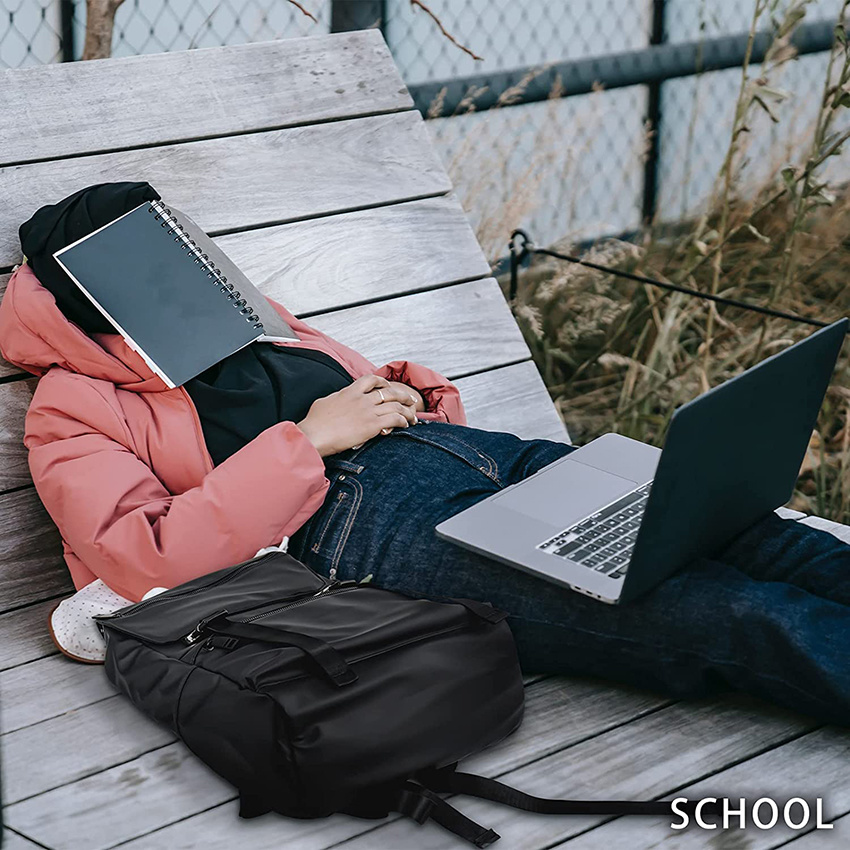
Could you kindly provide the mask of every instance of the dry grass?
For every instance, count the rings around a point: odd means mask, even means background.
[[[717,308],[683,295],[670,293],[576,266],[545,260],[523,274],[516,314],[555,402],[575,441],[582,443],[610,430],[660,445],[675,407],[810,333],[811,328],[733,308]],[[799,237],[800,271],[794,284],[772,306],[810,317],[832,321],[850,312],[850,197],[846,195],[813,217]],[[850,471],[848,467],[850,431],[850,351],[846,349],[826,398],[792,506],[845,522],[850,521]],[[777,280],[781,279],[784,258],[772,242],[783,237],[793,212],[786,203],[760,216],[758,231],[773,241],[767,244],[748,231],[731,241],[725,252],[720,294],[768,304]],[[642,247],[610,240],[596,245],[587,256],[595,262],[655,276],[673,276],[687,255],[674,244],[658,241]],[[714,313],[712,350],[706,359],[705,344],[710,313]],[[697,284],[709,289],[711,269],[706,266],[702,275],[695,275]]]
[[[804,18],[809,0],[756,0],[751,32],[763,27],[770,16],[779,34],[764,63],[756,70],[744,64],[728,148],[711,198],[700,218],[679,223],[676,239],[651,230],[641,245],[610,240],[595,244],[587,257],[595,262],[677,282],[692,287],[826,321],[850,314],[850,189],[828,185],[824,175],[840,153],[848,134],[835,131],[850,100],[850,50],[842,38],[836,42],[822,92],[805,92],[806,97],[823,96],[816,118],[803,134],[785,132],[776,161],[751,161],[755,134],[775,122],[787,121],[794,104],[775,84],[794,55],[788,37]],[[558,261],[538,259],[522,274],[515,312],[551,395],[577,443],[611,430],[660,445],[675,407],[811,333],[811,327],[697,300]],[[791,506],[844,522],[850,520],[850,349],[846,347],[827,394]],[[486,245],[522,222],[531,201],[520,191],[500,209],[477,217]],[[549,148],[541,142],[538,167],[520,175],[520,186],[529,186],[529,173],[541,174],[550,158]],[[839,20],[844,21],[850,1],[845,0]]]

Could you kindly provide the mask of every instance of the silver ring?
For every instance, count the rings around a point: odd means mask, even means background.
[[[377,391],[380,397],[381,401],[381,402],[385,402],[385,398],[383,394],[381,389],[377,389]]]

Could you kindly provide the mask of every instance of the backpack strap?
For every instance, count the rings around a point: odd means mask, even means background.
[[[344,658],[334,647],[327,643],[311,636],[266,626],[230,620],[225,611],[202,623],[204,631],[217,635],[298,648],[308,655],[337,688],[357,681],[357,675]]]
[[[418,783],[408,780],[403,785],[397,800],[392,809],[412,819],[421,825],[430,819],[456,835],[480,848],[485,848],[501,838],[495,831],[486,828],[467,817],[429,789]]]
[[[505,612],[496,608],[489,603],[465,598],[448,597],[436,595],[419,593],[420,592],[401,588],[393,588],[392,592],[401,595],[414,599],[449,604],[455,604],[463,606],[468,611],[483,621],[490,624],[496,624],[505,620],[509,615]]]
[[[485,847],[499,840],[499,835],[492,830],[484,828],[464,815],[440,797],[438,793],[461,794],[488,800],[529,812],[551,815],[620,816],[634,815],[673,816],[672,801],[584,801],[542,798],[525,793],[495,780],[473,774],[456,772],[456,763],[443,768],[423,771],[416,775],[416,782],[406,782],[396,810],[421,823],[430,818],[458,836],[479,847]],[[679,803],[679,811],[694,815],[698,801],[690,800]],[[702,807],[706,814],[717,813],[720,809],[719,804]]]
[[[671,801],[584,801],[542,798],[528,794],[496,780],[473,774],[457,772],[452,767],[422,773],[417,778],[432,791],[472,796],[503,804],[518,809],[541,814],[558,815],[643,815],[662,816],[674,814]],[[687,812],[688,806],[684,805],[680,808]]]

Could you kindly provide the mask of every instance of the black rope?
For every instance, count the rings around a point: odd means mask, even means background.
[[[669,291],[678,292],[709,301],[795,322],[811,325],[817,327],[826,327],[829,323],[824,321],[800,316],[786,312],[708,293],[602,265],[574,256],[561,253],[548,249],[535,247],[527,232],[517,228],[511,235],[510,248],[510,301],[515,302],[518,286],[518,272],[520,264],[531,254],[544,255],[644,284],[655,286]]]

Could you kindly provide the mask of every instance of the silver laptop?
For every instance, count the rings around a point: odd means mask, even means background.
[[[789,500],[849,323],[844,318],[680,407],[674,414],[662,450],[617,434],[607,434],[437,525],[438,536],[609,604],[634,599],[696,557],[711,557],[752,524]]]

